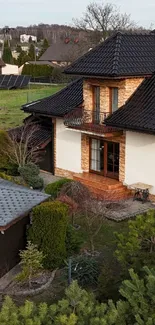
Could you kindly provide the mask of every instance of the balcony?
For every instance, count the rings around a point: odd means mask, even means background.
[[[64,118],[64,123],[66,127],[78,130],[80,130],[87,133],[96,133],[98,134],[118,132],[118,129],[116,129],[112,127],[106,126],[104,123],[105,119],[111,114],[108,112],[100,112],[93,110],[88,110],[84,108],[78,108],[67,114]]]

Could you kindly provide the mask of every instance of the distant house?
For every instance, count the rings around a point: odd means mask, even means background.
[[[88,44],[85,42],[77,38],[73,40],[68,38],[63,39],[65,40],[60,40],[55,43],[52,44],[44,53],[40,58],[39,61],[47,61],[51,62],[60,66],[64,66],[69,64],[79,57],[85,53],[89,50]]]
[[[0,74],[2,74],[2,68],[5,67],[5,64],[1,58],[0,59]]]
[[[46,195],[40,192],[34,191],[7,181],[0,179],[0,242],[0,277],[2,276],[12,268],[19,262],[19,250],[24,249],[26,242],[26,229],[30,222],[30,212],[32,208],[48,199],[48,195]]]
[[[13,75],[11,74],[15,75],[18,75],[19,73],[18,65],[6,64],[4,64],[6,65],[2,67],[2,74],[7,75]]]
[[[23,43],[28,43],[30,38],[31,38],[33,42],[37,42],[37,37],[33,35],[22,34],[21,36],[20,34],[20,42]]]

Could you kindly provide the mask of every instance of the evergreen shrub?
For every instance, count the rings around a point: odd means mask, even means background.
[[[60,192],[60,191],[64,184],[71,182],[72,180],[66,178],[62,178],[64,179],[61,179],[53,183],[48,184],[45,188],[45,193],[51,195],[53,199],[57,198]]]
[[[49,201],[51,202],[46,202],[34,208],[32,212],[32,225],[29,230],[28,237],[31,242],[37,245],[38,249],[43,252],[45,257],[44,262],[44,267],[48,269],[53,269],[60,266],[66,256],[66,251],[65,242],[66,234],[68,219],[68,207],[64,204],[57,201],[53,202]]]

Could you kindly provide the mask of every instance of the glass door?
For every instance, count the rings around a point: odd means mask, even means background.
[[[110,177],[118,179],[119,177],[119,143],[109,142],[107,142],[107,176]]]
[[[90,170],[97,173],[104,174],[104,141],[102,140],[95,139],[91,139],[90,158]]]
[[[112,178],[119,179],[119,143],[110,142],[98,139],[92,138],[90,144],[90,171],[93,172]]]

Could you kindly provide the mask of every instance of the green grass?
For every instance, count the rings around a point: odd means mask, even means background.
[[[58,86],[50,85],[52,86],[31,85],[30,88],[15,90],[0,90],[0,129],[5,129],[5,130],[21,125],[23,120],[27,115],[20,109],[22,105],[35,100],[49,96],[55,93],[60,90],[63,86],[64,85],[56,85]]]

